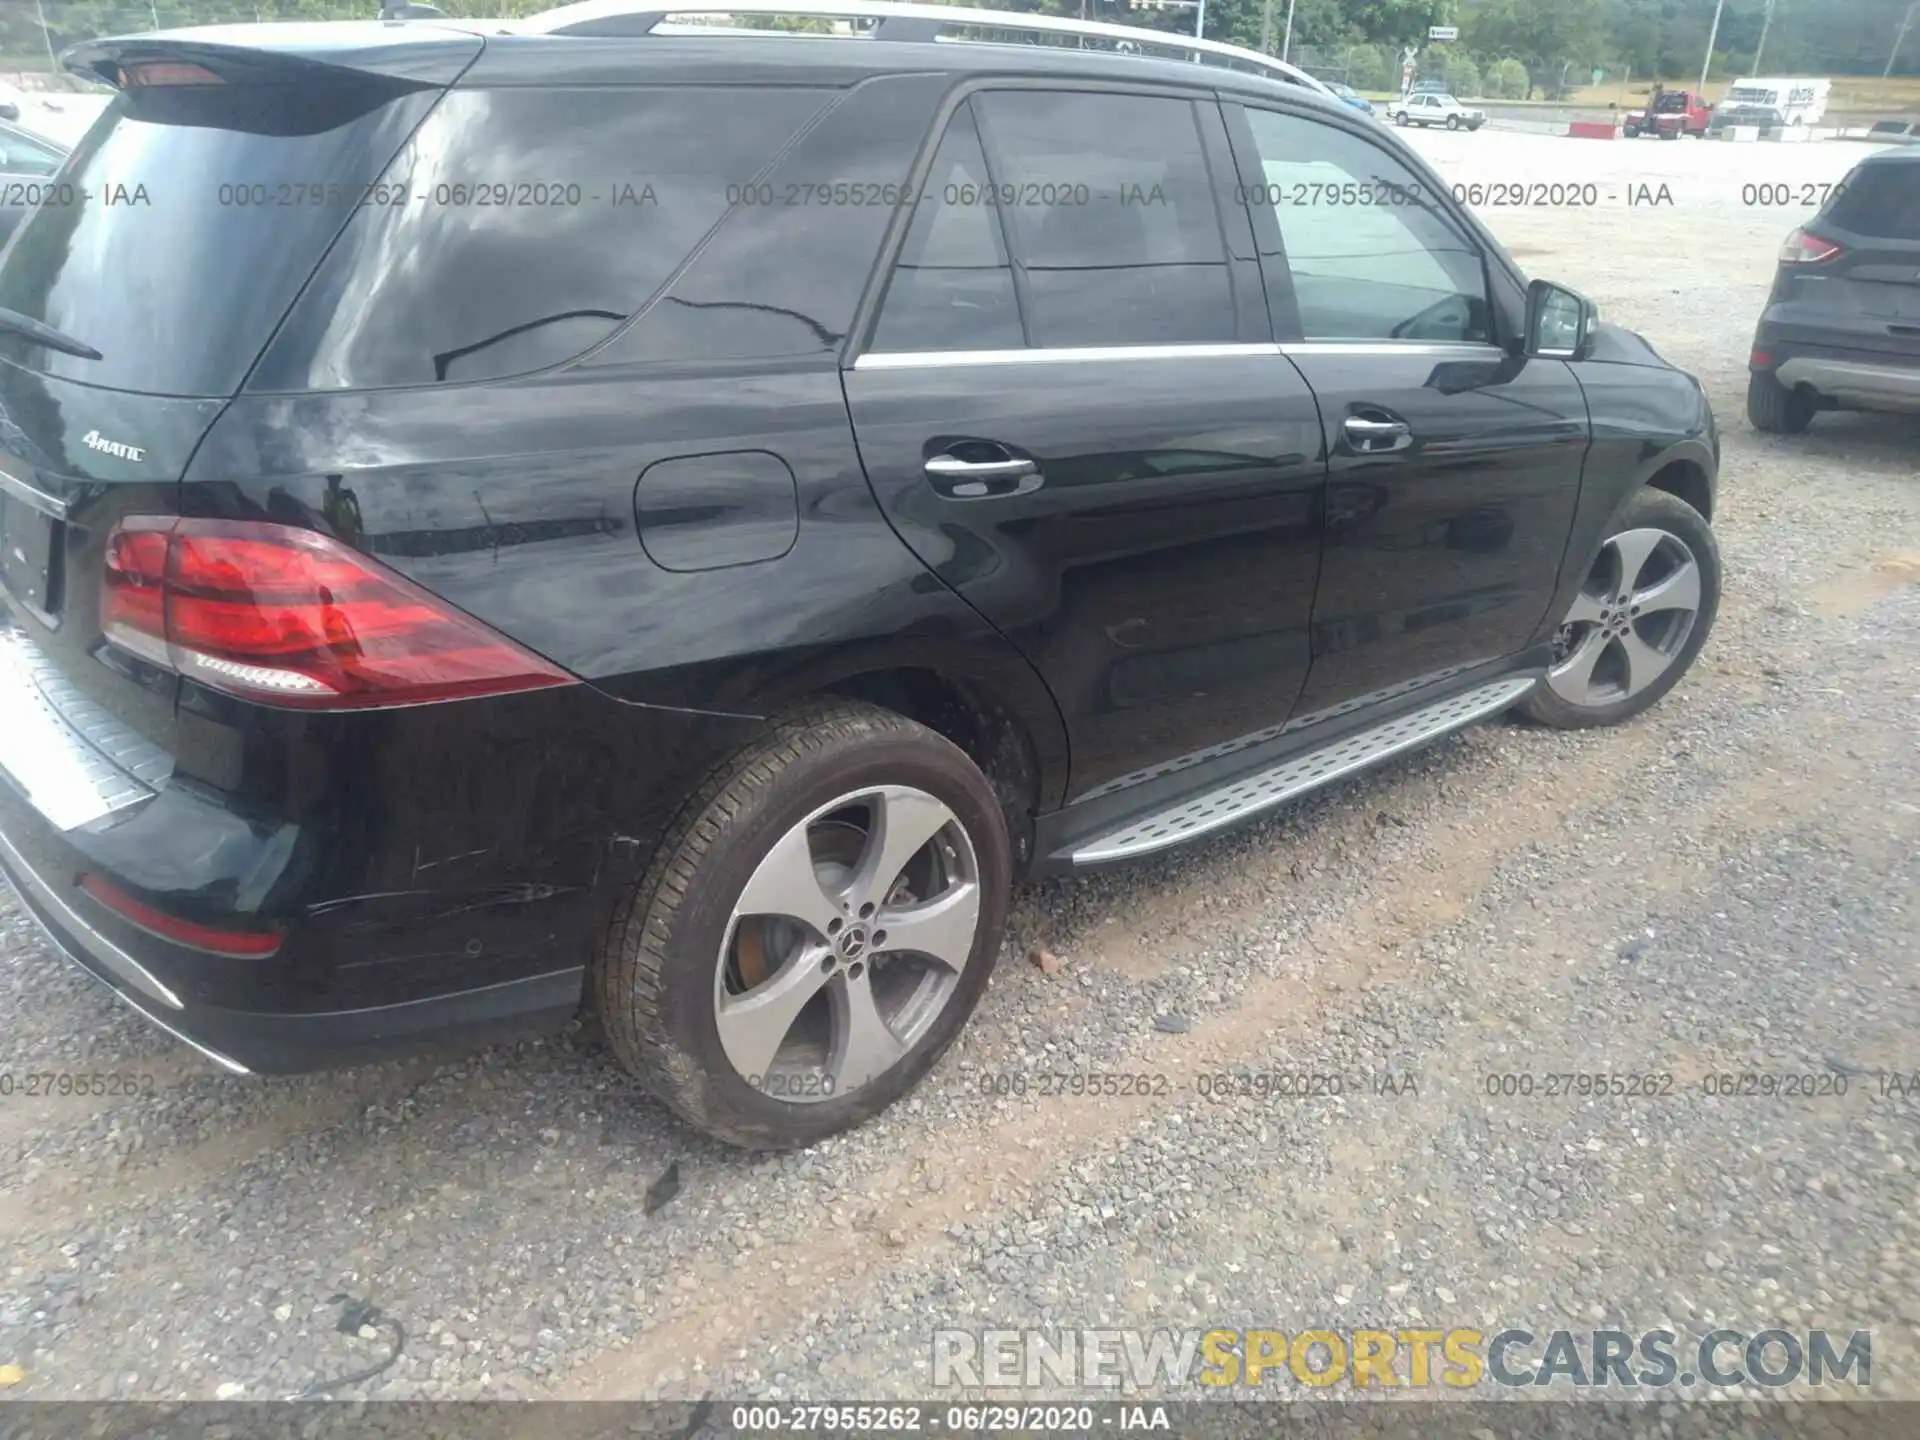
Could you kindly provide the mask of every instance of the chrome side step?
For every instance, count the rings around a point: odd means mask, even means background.
[[[1088,841],[1070,853],[1070,862],[1083,865],[1136,857],[1170,848],[1230,825],[1511,706],[1535,686],[1537,676],[1509,676],[1451,696],[1320,747],[1291,756],[1274,765],[1167,808],[1127,822],[1122,827]]]

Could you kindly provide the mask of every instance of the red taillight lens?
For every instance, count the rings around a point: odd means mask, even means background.
[[[1823,262],[1839,255],[1843,248],[1837,243],[1801,228],[1792,232],[1783,243],[1779,255],[1779,263],[1784,264],[1811,264]]]
[[[278,933],[226,930],[180,919],[148,906],[100,877],[90,873],[80,876],[80,889],[139,928],[176,943],[220,954],[249,957],[262,957],[274,954],[280,947],[282,938]]]
[[[106,542],[101,629],[110,640],[219,690],[280,705],[329,709],[403,705],[569,684],[572,677],[356,552],[313,532],[261,522],[133,519],[121,522]]]
[[[122,89],[170,86],[193,86],[224,85],[224,81],[219,75],[198,64],[178,61],[138,61],[119,67],[119,82]]]

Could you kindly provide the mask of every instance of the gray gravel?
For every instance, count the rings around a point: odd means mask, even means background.
[[[1462,179],[1663,168],[1698,193],[1669,209],[1505,210],[1492,217],[1532,271],[1578,285],[1708,383],[1727,435],[1719,527],[1729,579],[1718,628],[1696,672],[1652,714],[1622,731],[1574,735],[1489,724],[1167,862],[1023,891],[1000,972],[973,1026],[921,1092],[870,1127],[801,1155],[753,1160],[705,1143],[635,1097],[592,1034],[299,1080],[236,1080],[166,1041],[49,953],[6,899],[0,901],[0,1072],[105,1068],[153,1076],[153,1095],[125,1100],[0,1100],[0,1360],[25,1372],[8,1397],[276,1398],[383,1360],[404,1327],[399,1359],[349,1397],[911,1396],[927,1392],[932,1330],[996,1326],[1476,1326],[1874,1329],[1876,1394],[1914,1396],[1920,1284],[1915,1175],[1920,1102],[1876,1099],[1872,1072],[1915,1069],[1920,609],[1920,422],[1829,416],[1796,441],[1762,440],[1741,418],[1745,351],[1789,214],[1741,207],[1739,179],[1842,174],[1856,152],[1842,147],[1604,146],[1485,133],[1419,139]],[[1676,1093],[1654,1100],[1489,1097],[1489,1072],[1671,1072]],[[1702,1075],[1812,1067],[1855,1076],[1849,1095],[1807,1101],[1703,1096]],[[1166,1093],[1116,1098],[985,1094],[995,1079],[1064,1071],[1165,1075]],[[1345,1093],[1302,1100],[1203,1093],[1206,1077],[1235,1071],[1340,1074]],[[645,1190],[677,1161],[681,1195],[648,1218]],[[363,1332],[340,1334],[341,1294],[382,1312]],[[1024,959],[1043,940],[1065,963],[1047,976]],[[1375,1093],[1379,1076],[1415,1080],[1418,1093]]]

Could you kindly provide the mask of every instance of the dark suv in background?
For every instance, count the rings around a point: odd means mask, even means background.
[[[1774,284],[1752,344],[1747,410],[1754,428],[1767,432],[1801,433],[1821,410],[1920,411],[1920,150],[1881,151],[1858,164],[1829,196],[1816,217],[1792,233],[1782,247]]]
[[[1560,727],[1615,723],[1654,703],[1694,661],[1714,619],[1721,573],[1710,522],[1720,447],[1701,386],[1572,293],[1526,277],[1434,172],[1380,127],[1264,58],[1176,36],[1174,59],[1100,50],[1116,27],[905,5],[859,35],[665,33],[657,15],[593,3],[506,28],[371,23],[172,32],[81,45],[69,63],[120,91],[64,172],[85,199],[31,215],[0,272],[0,865],[58,945],[135,1008],[233,1070],[281,1071],[560,1024],[588,1004],[622,1062],[694,1124],[743,1145],[802,1144],[871,1116],[921,1077],[967,1020],[997,958],[1014,879],[1158,854],[1479,718],[1514,709]],[[1004,44],[1010,25],[1071,45]]]

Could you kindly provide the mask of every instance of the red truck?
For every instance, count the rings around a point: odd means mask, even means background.
[[[1660,138],[1677,140],[1683,135],[1704,136],[1708,131],[1712,108],[1697,92],[1656,90],[1645,110],[1629,112],[1624,118],[1623,128],[1626,138],[1636,138],[1643,134],[1655,134]]]

